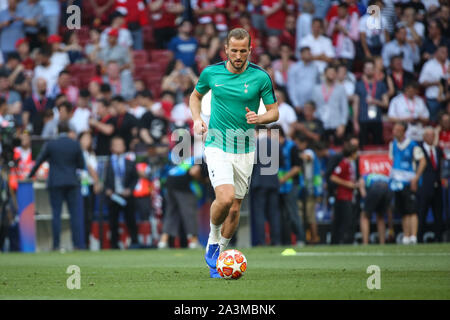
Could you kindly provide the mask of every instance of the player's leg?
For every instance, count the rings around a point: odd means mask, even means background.
[[[228,245],[231,239],[235,233],[239,225],[240,211],[243,199],[237,199],[235,198],[230,208],[227,216],[222,226],[221,237],[219,242],[220,248],[220,252],[224,251]]]
[[[369,242],[369,232],[370,228],[369,221],[369,215],[366,211],[362,211],[360,215],[360,229],[362,234],[363,244],[368,244]]]
[[[386,228],[384,218],[384,216],[382,212],[381,213],[377,213],[376,218],[377,226],[377,230],[379,237],[379,244],[385,244],[385,236]]]

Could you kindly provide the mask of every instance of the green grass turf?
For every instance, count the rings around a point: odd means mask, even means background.
[[[248,259],[248,270],[240,280],[211,279],[203,259],[204,250],[139,250],[117,251],[107,250],[100,252],[81,251],[64,253],[40,253],[34,254],[12,253],[0,254],[0,299],[220,299],[378,299],[450,299],[450,244],[431,244],[411,246],[392,245],[380,246],[323,246],[295,248],[301,255],[291,256],[281,256],[284,247],[241,249]],[[81,270],[81,290],[69,290],[66,286],[67,277],[66,270],[69,265],[78,265]],[[366,272],[368,265],[378,265],[381,270],[381,290],[369,290],[366,285],[369,276]]]

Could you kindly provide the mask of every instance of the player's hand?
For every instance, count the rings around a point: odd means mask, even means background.
[[[417,192],[418,186],[418,180],[419,179],[415,178],[411,180],[410,187],[412,192]]]
[[[199,135],[203,135],[208,131],[206,123],[203,120],[199,119],[201,120],[195,120],[193,126],[194,134]]]
[[[258,122],[259,117],[258,116],[254,111],[252,111],[247,107],[245,107],[245,109],[247,112],[246,117],[248,125],[249,124],[257,124]]]

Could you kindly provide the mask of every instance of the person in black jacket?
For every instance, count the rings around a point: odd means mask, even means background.
[[[431,207],[433,214],[435,239],[440,242],[442,239],[442,234],[445,227],[443,221],[443,196],[441,178],[442,165],[444,157],[442,149],[439,147],[434,145],[435,137],[435,130],[431,127],[427,127],[424,132],[423,138],[424,140],[420,145],[425,156],[426,162],[426,166],[422,176],[422,182],[420,187],[419,196],[420,205],[419,214],[418,239],[419,242],[424,242],[423,238],[427,214],[430,207]]]
[[[278,194],[279,186],[278,169],[272,174],[265,173],[264,170],[269,168],[275,163],[273,163],[277,156],[280,162],[283,160],[281,149],[278,142],[273,140],[270,135],[270,131],[264,126],[255,127],[257,131],[256,154],[256,161],[253,168],[251,180],[249,198],[250,196],[251,234],[252,246],[265,245],[265,224],[266,218],[269,223],[271,245],[281,245],[281,226],[279,210],[279,203]],[[273,148],[277,154],[271,154]],[[283,164],[279,163],[278,168]],[[264,155],[267,159],[263,159]],[[272,161],[264,161],[269,159]]]
[[[104,186],[105,190],[105,195],[110,198],[108,208],[111,236],[111,247],[115,249],[119,248],[118,243],[119,238],[118,225],[120,212],[123,210],[127,227],[131,238],[131,247],[137,247],[138,243],[137,234],[137,230],[133,192],[138,180],[138,175],[134,161],[126,159],[125,154],[126,147],[124,139],[119,136],[114,136],[111,141],[111,155],[106,165],[106,174]]]
[[[52,140],[45,144],[36,161],[34,166],[28,176],[28,178],[33,177],[36,172],[44,161],[49,161],[49,176],[47,181],[52,212],[53,217],[52,221],[53,243],[53,250],[59,250],[60,244],[61,218],[62,206],[64,199],[67,203],[71,219],[71,225],[72,239],[74,247],[79,249],[84,248],[84,241],[80,236],[80,229],[81,224],[77,213],[79,203],[78,198],[80,190],[80,185],[76,170],[85,168],[85,163],[82,151],[79,142],[68,137],[69,127],[68,122],[59,122],[58,127],[59,135],[57,139]]]

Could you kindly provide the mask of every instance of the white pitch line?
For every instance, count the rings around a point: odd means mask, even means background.
[[[417,253],[408,253],[404,252],[398,253],[370,252],[298,252],[294,255],[299,256],[355,256],[450,256],[450,253],[441,252]]]

